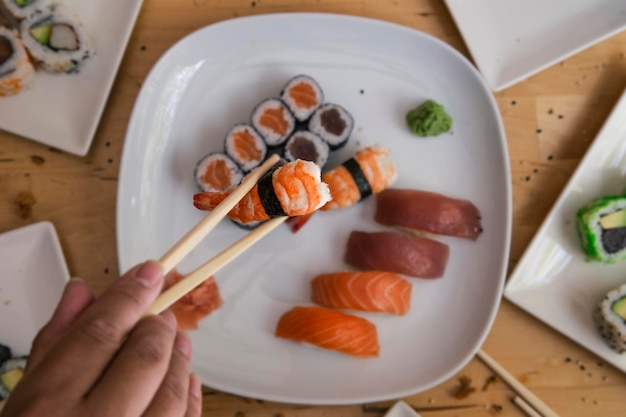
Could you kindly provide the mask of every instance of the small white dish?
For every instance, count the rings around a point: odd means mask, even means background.
[[[203,154],[222,150],[225,133],[236,123],[248,121],[253,108],[263,99],[277,95],[290,78],[304,72],[319,81],[327,101],[340,104],[353,114],[356,126],[347,146],[330,154],[329,168],[344,162],[359,148],[379,143],[389,149],[399,172],[396,187],[425,189],[472,200],[481,210],[485,232],[475,241],[442,237],[452,251],[444,278],[436,280],[413,279],[413,309],[405,316],[366,315],[378,328],[381,353],[377,359],[360,360],[333,352],[314,349],[274,337],[278,317],[296,304],[310,304],[310,280],[320,273],[347,269],[342,257],[350,230],[390,230],[373,222],[375,199],[370,198],[347,210],[318,213],[295,235],[285,226],[277,229],[216,274],[225,305],[200,323],[200,329],[190,333],[195,348],[191,366],[207,386],[248,397],[303,404],[350,404],[402,398],[446,381],[471,359],[488,333],[500,300],[508,256],[511,210],[509,169],[505,135],[495,100],[477,70],[452,47],[422,32],[380,21],[340,15],[293,13],[234,19],[200,29],[173,46],[152,69],[137,99],[126,136],[120,175],[117,212],[118,257],[122,271],[148,258],[158,258],[207,214],[192,207],[193,194],[198,191],[193,175],[194,167]],[[405,122],[405,113],[429,98],[442,102],[454,118],[454,134],[422,139],[412,135]],[[225,219],[180,265],[180,272],[189,272],[247,233]]]
[[[68,271],[55,229],[50,222],[41,222],[0,234],[0,318],[0,343],[9,346],[15,356],[28,354],[33,340],[39,330],[50,318],[62,294],[65,285],[69,279]]]
[[[51,74],[39,69],[35,75],[33,87],[11,97],[0,97],[0,129],[16,134],[76,155],[85,156],[88,152],[131,33],[143,0],[75,0],[70,3],[83,23],[87,34],[91,37],[97,54],[78,74]]]
[[[420,415],[411,408],[408,404],[403,401],[397,401],[394,405],[383,417],[420,417]]]
[[[494,92],[502,90],[590,46],[626,29],[626,2],[621,0],[445,0],[448,7],[478,67]]]
[[[576,230],[576,211],[595,198],[610,195],[624,195],[626,183],[626,92],[625,92],[596,138],[524,254],[505,287],[505,297],[511,301],[620,369],[626,373],[626,355],[621,355],[607,347],[594,325],[591,313],[606,293],[626,282],[625,262],[608,265],[597,263],[587,263]]]

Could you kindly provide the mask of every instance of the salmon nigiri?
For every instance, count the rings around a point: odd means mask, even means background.
[[[275,333],[277,337],[288,339],[297,342],[313,345],[325,349],[333,350],[359,358],[377,357],[379,353],[379,346],[376,328],[371,322],[363,318],[343,313],[338,311],[316,306],[296,306],[284,314],[279,320]]]
[[[326,184],[321,181],[321,170],[314,162],[300,160],[296,160],[273,169],[264,175],[249,193],[248,192],[228,214],[231,219],[244,224],[248,224],[267,220],[272,217],[305,215],[318,209],[330,200],[330,193]],[[229,195],[230,191],[224,193],[214,192],[199,193],[194,195],[194,206],[201,210],[212,210]]]
[[[312,298],[315,303],[331,307],[373,312],[385,312],[398,315],[405,315],[410,308],[411,294],[411,284],[396,274],[382,271],[372,271],[358,272],[346,271],[319,275],[311,281],[312,289]]]
[[[194,330],[198,328],[198,322],[223,305],[223,301],[220,294],[217,284],[213,276],[211,276],[172,305],[170,309],[177,319],[177,329],[180,331]],[[169,288],[185,277],[174,268],[165,278],[165,289]]]

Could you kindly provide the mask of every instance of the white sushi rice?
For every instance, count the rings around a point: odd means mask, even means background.
[[[67,7],[63,5],[55,5],[40,12],[35,13],[22,22],[20,30],[22,39],[31,56],[38,65],[47,70],[52,72],[67,73],[74,73],[79,72],[82,66],[88,61],[94,57],[96,53],[89,38],[85,32],[82,24],[79,20],[76,14]],[[78,40],[79,49],[73,51],[57,50],[42,44],[31,34],[30,29],[47,23],[56,24],[65,24],[73,28]]]
[[[27,4],[20,7],[16,2],[16,0],[2,0],[3,3],[10,12],[18,19],[23,19],[29,17],[35,13],[40,11],[50,6],[65,3],[64,1],[58,0],[32,0]]]
[[[295,127],[295,119],[293,115],[286,105],[282,100],[275,98],[271,98],[263,101],[257,105],[252,114],[252,124],[265,140],[268,146],[277,146],[282,144],[286,141],[293,131]],[[284,117],[283,121],[287,122],[287,128],[284,134],[269,128],[260,123],[264,112],[269,109],[283,110],[281,113]]]
[[[0,65],[0,96],[7,96],[16,94],[23,89],[31,87],[34,81],[34,68],[30,61],[27,53],[16,31],[4,27],[0,27],[0,37],[8,40],[13,51],[12,56]]]
[[[298,75],[291,79],[286,85],[281,94],[281,98],[287,105],[294,115],[297,120],[302,121],[307,120],[322,103],[324,98],[323,92],[320,86],[312,77],[305,75]],[[300,84],[305,84],[311,87],[314,93],[317,104],[308,108],[299,107],[296,101],[291,94],[291,89]]]
[[[316,110],[309,122],[309,130],[317,134],[318,135],[329,144],[331,150],[338,149],[346,143],[353,129],[354,123],[353,118],[347,110],[337,104],[327,103]],[[344,122],[345,126],[341,133],[337,134],[334,132],[328,130],[323,123],[323,118],[325,113],[333,110],[337,111],[340,119]]]
[[[305,159],[303,155],[293,154],[293,143],[297,140],[304,140],[309,142],[314,148],[317,155],[317,159],[312,161],[321,168],[326,164],[330,152],[328,144],[317,135],[308,131],[297,131],[291,135],[286,144],[284,156],[287,161],[294,161],[297,159]]]
[[[626,283],[618,288],[609,292],[600,303],[594,312],[594,321],[603,338],[611,348],[619,353],[626,353],[626,321],[612,310],[613,304],[626,296]]]
[[[283,166],[278,170],[274,171],[273,177],[277,176],[279,171],[288,175],[294,179],[291,185],[297,187],[298,193],[296,198],[290,197],[290,193],[281,185],[277,181],[273,181],[274,191],[284,211],[289,215],[303,214],[309,211],[309,194],[302,181],[295,175],[295,169],[297,164],[292,162]],[[321,169],[313,162],[300,160],[304,173],[318,182],[317,190],[312,191],[320,196],[320,202],[312,210],[317,210],[327,203],[332,198],[327,184],[321,181]]]
[[[235,125],[227,135],[225,141],[225,148],[226,154],[232,158],[241,168],[245,173],[250,171],[262,163],[266,156],[267,152],[267,147],[263,139],[256,130],[252,126],[245,124]],[[257,159],[251,159],[246,155],[239,154],[239,153],[234,145],[235,136],[241,133],[248,133],[253,141],[256,148],[261,156]]]
[[[194,177],[199,188],[204,192],[223,192],[238,185],[243,180],[243,173],[232,159],[221,153],[212,153],[207,155],[200,160],[196,166],[194,173]],[[204,180],[204,176],[209,165],[217,160],[223,160],[227,167],[230,177],[230,186],[226,189],[219,189],[215,188],[210,184]]]

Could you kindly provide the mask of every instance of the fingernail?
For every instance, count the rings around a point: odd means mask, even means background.
[[[198,399],[201,399],[202,392],[201,391],[202,384],[199,378],[196,374],[191,374],[190,376],[189,391],[191,395]]]
[[[167,323],[170,327],[172,330],[176,330],[177,326],[177,320],[174,314],[169,310],[164,310],[160,315]]]
[[[188,336],[184,333],[178,333],[175,340],[174,345],[176,349],[177,349],[187,357],[189,358],[191,354],[191,342]]]
[[[157,262],[153,261],[147,261],[140,267],[136,274],[136,278],[140,283],[146,287],[150,288],[161,282],[162,276],[162,268]]]

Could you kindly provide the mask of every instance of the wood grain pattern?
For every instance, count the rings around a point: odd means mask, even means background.
[[[469,58],[468,51],[443,2],[436,0],[255,0],[147,0],[142,9],[90,152],[84,159],[72,156],[0,131],[0,233],[41,220],[51,220],[58,230],[71,274],[85,278],[99,293],[119,274],[115,238],[115,205],[119,164],[126,128],[136,96],[150,69],[167,49],[190,32],[220,20],[263,13],[303,11],[329,12],[378,18],[418,29],[440,38]],[[606,40],[496,95],[507,133],[513,182],[513,236],[509,268],[514,267],[626,86],[626,32]],[[485,346],[490,354],[561,416],[579,417],[624,415],[623,396],[626,389],[626,376],[558,333],[504,300]],[[476,358],[454,377],[429,391],[404,399],[426,417],[524,416],[523,412],[510,401],[514,395],[501,381],[482,389],[492,372]],[[204,387],[204,417],[324,417],[382,416],[393,402],[337,407],[312,407],[278,404],[233,396]],[[15,206],[16,197],[23,192],[30,192],[36,201],[29,216],[22,219]],[[455,398],[461,376],[468,376],[477,390],[464,399]]]

